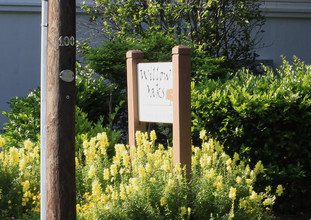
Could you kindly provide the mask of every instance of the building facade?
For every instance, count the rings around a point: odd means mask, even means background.
[[[8,102],[11,97],[19,96],[23,96],[29,93],[30,89],[37,88],[40,84],[40,64],[41,18],[41,0],[0,0],[0,86],[0,112],[9,110]],[[263,39],[259,45],[258,54],[260,55],[258,59],[271,61],[276,66],[281,64],[281,55],[286,56],[290,61],[294,54],[306,62],[311,64],[311,43],[308,42],[311,40],[311,0],[265,0],[262,5],[262,11],[266,18],[266,23],[264,27],[265,32],[263,36]],[[83,24],[87,17],[82,15],[78,9],[77,24],[77,40],[84,38],[90,34],[88,29]],[[7,119],[0,113],[0,130]],[[78,6],[81,1],[77,1]]]

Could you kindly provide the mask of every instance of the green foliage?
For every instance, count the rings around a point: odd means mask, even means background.
[[[78,62],[76,66],[78,72],[76,92],[77,94],[77,99],[76,104],[82,111],[87,113],[87,118],[91,121],[95,123],[103,116],[103,125],[106,125],[113,129],[123,130],[121,126],[120,128],[120,123],[124,121],[119,119],[123,117],[125,113],[119,110],[123,105],[124,100],[126,96],[126,92],[122,90],[115,84],[109,82],[106,78],[94,73],[94,72],[88,65],[83,68]]]
[[[310,72],[311,68],[295,57],[293,66],[284,60],[283,65],[275,72],[271,69],[265,68],[264,75],[256,76],[244,69],[235,74],[228,77],[227,81],[207,79],[192,85],[193,131],[197,136],[202,127],[208,130],[209,135],[221,141],[227,147],[225,152],[238,152],[252,164],[260,157],[266,168],[265,173],[265,179],[271,183],[280,182],[287,188],[287,199],[293,207],[285,207],[292,211],[298,211],[297,206],[301,208],[305,206],[300,200],[311,192],[310,185],[311,166],[310,125],[311,121],[310,112],[311,108],[310,89],[311,77]]]
[[[149,62],[156,62],[171,61],[172,53],[172,48],[178,43],[172,34],[166,34],[163,32],[152,32],[146,33],[145,37],[136,39],[132,38],[120,38],[113,40],[107,41],[98,48],[92,48],[85,46],[82,49],[84,58],[88,61],[88,67],[78,67],[82,70],[80,74],[82,77],[78,78],[79,89],[81,94],[85,90],[89,96],[83,95],[88,101],[84,100],[78,96],[78,106],[81,99],[84,104],[90,103],[87,107],[82,110],[88,111],[90,115],[95,115],[98,119],[100,113],[104,113],[105,118],[108,114],[107,109],[102,109],[111,97],[107,97],[108,92],[102,90],[109,87],[100,88],[102,83],[108,84],[112,91],[113,100],[124,100],[125,104],[121,106],[113,125],[117,124],[114,128],[121,130],[124,135],[127,131],[126,78],[126,52],[130,50],[141,50],[144,54],[144,61]],[[213,58],[209,57],[207,52],[204,51],[199,47],[192,45],[192,52],[191,56],[192,62],[192,73],[194,81],[200,81],[206,78],[224,78],[229,69],[224,67],[224,58]],[[159,141],[163,143],[168,140],[170,141],[170,126],[151,124],[150,128],[156,130],[159,135]],[[103,77],[92,78],[88,74],[94,75],[93,71],[99,74]],[[100,99],[96,97],[101,97]]]
[[[175,46],[177,42],[172,34],[166,34],[162,32],[152,32],[147,34],[144,38],[119,38],[112,40],[105,41],[101,47],[95,48],[85,47],[83,51],[83,56],[86,60],[91,68],[97,73],[101,75],[106,79],[108,79],[110,83],[114,85],[118,90],[122,90],[126,89],[126,55],[127,51],[132,50],[141,50],[144,54],[144,59],[150,62],[159,61],[167,61],[171,60],[171,49]],[[123,96],[124,100],[127,97]]]
[[[231,67],[240,67],[242,63],[237,61],[244,61],[243,65],[256,56],[253,50],[260,39],[258,36],[261,32],[261,27],[264,23],[264,19],[260,12],[259,8],[261,1],[257,0],[252,1],[244,0],[239,1],[231,0],[210,0],[200,1],[196,0],[188,1],[173,1],[169,0],[139,1],[133,0],[127,1],[115,0],[117,1],[99,0],[93,0],[94,5],[90,6],[85,4],[81,7],[90,15],[91,21],[101,25],[102,32],[101,34],[109,40],[121,37],[140,37],[145,38],[148,33],[161,32],[168,34],[174,34],[179,43],[193,44],[202,46],[203,50],[207,51],[208,55],[214,57],[226,57],[228,60],[227,64]]]
[[[119,125],[124,121],[115,118],[120,117],[126,113],[119,111],[122,104],[122,92],[120,92],[114,87],[110,85],[101,77],[96,77],[87,67],[83,68],[77,63],[78,76],[77,81],[77,91],[76,122],[75,126],[76,132],[76,140],[77,148],[80,148],[82,144],[82,140],[81,135],[87,135],[92,136],[100,132],[107,132],[112,142],[112,147],[122,137],[120,131],[114,131],[118,128],[123,128]],[[30,94],[20,98],[16,97],[12,98],[9,103],[12,111],[2,113],[10,119],[4,126],[2,134],[6,139],[7,144],[10,146],[19,146],[23,143],[21,141],[29,139],[33,142],[39,141],[40,135],[40,89],[31,90]]]
[[[19,98],[15,97],[10,100],[8,104],[10,105],[11,111],[9,112],[2,112],[2,114],[6,116],[9,120],[8,122],[4,124],[4,134],[6,137],[8,143],[12,146],[18,146],[20,141],[23,140],[30,139],[34,141],[38,139],[40,132],[39,128],[40,124],[40,89],[32,90],[29,94],[24,97]]]

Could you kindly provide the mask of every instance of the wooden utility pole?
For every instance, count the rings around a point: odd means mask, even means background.
[[[48,35],[47,58],[47,138],[46,167],[47,208],[46,219],[68,220],[76,219],[76,198],[75,175],[75,78],[75,60],[76,14],[76,4],[75,0],[48,0]]]

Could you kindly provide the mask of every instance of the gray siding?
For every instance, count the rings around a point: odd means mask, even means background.
[[[0,112],[9,110],[7,103],[11,97],[27,95],[30,89],[37,88],[40,84],[40,43],[41,35],[41,0],[0,0],[0,94]],[[263,40],[260,45],[264,47],[258,50],[260,60],[272,60],[277,67],[281,62],[280,55],[284,55],[290,59],[294,55],[296,55],[306,62],[311,64],[311,55],[310,57],[311,45],[309,42],[311,38],[311,0],[266,0],[262,7],[262,9],[267,18],[266,24],[264,28],[265,32]],[[77,38],[80,39],[93,34],[87,32],[92,30],[88,29],[82,24],[87,18],[80,14],[77,19]],[[0,130],[6,118],[0,113]],[[96,39],[98,43],[101,40]],[[78,3],[83,0],[79,0]]]

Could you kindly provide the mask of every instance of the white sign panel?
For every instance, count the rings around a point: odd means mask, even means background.
[[[139,121],[145,122],[168,123],[173,123],[173,65],[171,61],[166,63],[140,63],[137,65],[138,91],[138,99]]]

